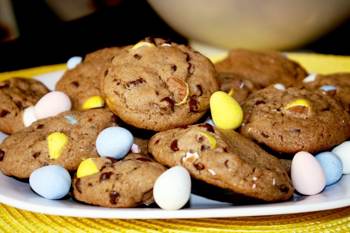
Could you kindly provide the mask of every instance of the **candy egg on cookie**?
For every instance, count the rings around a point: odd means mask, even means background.
[[[65,93],[57,91],[52,91],[43,96],[36,104],[34,108],[36,117],[37,119],[41,119],[49,117],[58,115],[58,114],[63,112],[68,111],[71,109],[71,102],[69,98]]]
[[[120,127],[109,127],[100,132],[96,140],[96,146],[98,154],[103,157],[112,157],[116,159],[122,159],[130,150],[133,144],[134,139],[132,134],[131,133],[131,132],[124,128]]]

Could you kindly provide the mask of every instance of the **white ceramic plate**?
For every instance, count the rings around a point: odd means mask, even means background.
[[[118,209],[97,207],[83,204],[70,199],[52,201],[44,199],[32,192],[28,184],[6,176],[0,173],[0,202],[21,209],[42,213],[56,215],[81,217],[100,218],[140,219],[158,219],[175,218],[234,217],[251,216],[274,215],[317,211],[344,207],[350,205],[350,175],[343,176],[340,182],[325,189],[321,194],[313,196],[302,196],[294,195],[293,199],[286,202],[270,204],[259,204],[243,205],[227,203],[208,199],[194,194],[191,197],[190,203],[183,209],[175,211],[168,211],[153,207]],[[54,72],[36,77],[43,82],[51,89],[62,74],[62,72]],[[0,141],[6,136],[1,134]]]

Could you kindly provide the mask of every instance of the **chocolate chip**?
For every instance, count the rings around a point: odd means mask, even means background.
[[[8,88],[10,86],[8,82],[1,82],[0,85],[0,89],[4,88]]]
[[[186,62],[188,63],[191,59],[190,55],[188,54],[190,53],[185,52],[184,53],[186,57]]]
[[[282,184],[283,185],[279,185],[278,188],[279,188],[281,192],[286,193],[290,192],[289,191],[289,189],[286,185]]]
[[[155,91],[155,93],[158,97],[159,96],[159,92],[157,91]]]
[[[175,101],[173,100],[169,97],[164,97],[166,98],[161,99],[161,101],[165,101],[168,102],[169,105],[172,111],[174,111]]]
[[[133,57],[138,60],[139,60],[143,57],[142,56],[138,54],[134,54]]]
[[[183,126],[179,126],[179,128],[183,129],[187,129],[188,127],[188,125],[181,125]]]
[[[115,191],[111,191],[109,195],[110,201],[111,204],[113,205],[117,204],[117,203],[119,199],[120,195],[119,193]]]
[[[92,187],[92,183],[89,182],[88,185],[90,187]]]
[[[197,138],[197,141],[200,143],[204,141],[204,137],[202,136],[201,136]]]
[[[201,124],[198,126],[206,129],[206,130],[210,132],[215,133],[214,128],[213,126],[207,123],[203,124]]]
[[[105,172],[101,174],[99,180],[99,182],[103,182],[102,181],[110,179],[110,178],[113,173],[111,172]]]
[[[139,77],[138,79],[128,82],[126,85],[128,88],[136,86],[140,85],[138,84],[146,83],[146,80],[142,79],[144,78]]]
[[[44,128],[44,125],[42,124],[40,124],[36,126],[36,129],[40,129]]]
[[[198,163],[194,163],[193,166],[198,170],[202,170],[206,167],[201,163],[200,162]]]
[[[201,145],[200,151],[201,149],[201,151],[208,150],[210,147],[206,145]]]
[[[0,161],[3,161],[4,155],[5,157],[5,152],[4,151],[0,149]]]
[[[330,111],[330,110],[329,106],[326,107],[321,109],[322,112]]]
[[[225,147],[223,149],[224,152],[228,153],[228,149],[229,148]]]
[[[5,110],[1,110],[0,113],[0,117],[4,117],[10,113],[9,111]]]
[[[71,84],[72,85],[77,88],[80,86],[79,82],[78,81],[75,81],[71,82]]]
[[[104,72],[104,77],[106,77],[108,75],[109,71],[109,69],[106,69]]]
[[[189,104],[190,112],[198,112],[199,110],[199,108],[197,98],[197,97],[193,95],[190,97]]]
[[[262,100],[258,100],[253,104],[255,105],[266,104],[266,102]]]
[[[261,132],[261,135],[265,138],[269,138],[269,135],[264,132]]]
[[[19,101],[14,101],[15,104],[19,109],[23,109],[23,106],[21,102]]]
[[[196,86],[199,91],[199,95],[197,96],[202,96],[203,92],[202,86],[198,84]]]
[[[300,129],[295,128],[290,130],[295,133],[300,133],[301,131],[301,129]]]
[[[170,147],[173,151],[179,151],[178,145],[178,141],[176,139],[172,141]]]
[[[226,168],[229,168],[228,164],[229,160],[225,160],[224,164]]]
[[[177,66],[175,65],[171,65],[171,68],[174,73],[177,69]]]
[[[136,160],[144,162],[152,162],[152,160],[148,158],[142,157],[137,158]]]
[[[40,156],[41,152],[37,152],[33,154],[32,153],[32,157],[35,159]]]
[[[77,178],[75,183],[75,187],[78,192],[81,193],[82,193],[81,190],[81,179],[79,178]]]
[[[160,141],[160,139],[157,139],[154,144],[158,144]]]

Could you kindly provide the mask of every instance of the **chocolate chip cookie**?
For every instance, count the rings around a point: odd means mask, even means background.
[[[0,82],[0,131],[5,132],[3,133],[11,134],[25,127],[22,120],[22,113],[24,109],[30,106],[35,105],[38,100],[44,95],[48,92],[47,86],[38,81],[33,79],[17,78],[13,78],[8,80]]]
[[[236,193],[255,199],[272,202],[286,200],[290,198],[293,193],[293,189],[290,178],[278,159],[262,150],[259,146],[232,130],[220,130],[208,124],[201,124],[182,128],[173,129],[155,134],[151,139],[149,143],[149,149],[156,160],[162,164],[170,167],[178,165],[184,166],[190,173],[192,177],[218,187],[231,190]]]
[[[242,77],[241,76],[230,73],[219,73],[217,77],[217,79],[219,84],[220,90],[224,91],[230,94],[235,100],[241,104],[245,101],[248,96],[257,89],[253,83],[249,80]]]
[[[218,72],[228,73],[232,73],[236,75],[239,75],[249,80],[258,86],[265,87],[272,84],[279,83],[289,86],[303,79],[307,74],[304,68],[297,63],[289,59],[280,53],[271,51],[254,51],[242,49],[235,49],[230,51],[228,57],[222,61],[217,63],[215,66]]]
[[[331,96],[334,96],[338,98],[343,104],[345,108],[349,113],[350,111],[350,73],[333,73],[335,74],[324,75],[320,75],[320,74],[315,76],[315,80],[308,82],[303,82],[303,86],[308,89],[312,89],[313,90],[318,89],[322,91],[322,92]]]
[[[205,57],[199,53],[192,50],[188,47],[174,43],[167,42],[161,39],[150,39],[137,44],[133,47],[129,47],[122,50],[114,58],[102,81],[102,90],[109,108],[124,121],[129,124],[136,127],[156,131],[164,130],[183,125],[192,124],[202,117],[209,108],[209,99],[211,94],[219,88],[215,76],[215,70],[213,64]]]
[[[64,92],[69,96],[72,101],[72,109],[78,110],[82,109],[83,104],[91,97],[96,96],[101,96],[100,89],[100,80],[108,66],[108,63],[111,61],[112,57],[119,53],[120,48],[116,47],[102,49],[97,51],[86,55],[86,57],[84,61],[73,69],[67,70],[63,76],[56,85],[56,90]]]
[[[252,94],[243,105],[244,119],[240,132],[245,136],[254,140],[268,147],[277,152],[284,153],[293,154],[299,151],[307,151],[311,153],[329,149],[350,137],[350,120],[348,115],[340,103],[328,95],[324,95],[321,91],[313,91],[292,87],[285,90],[280,90],[273,87],[268,87]]]
[[[107,207],[117,207],[122,208],[138,206],[144,204],[148,205],[153,203],[153,187],[156,180],[166,169],[160,164],[141,154],[130,154],[122,160],[118,161],[110,158],[96,158],[92,159],[99,171],[98,173],[80,178],[75,177],[73,181],[73,196],[79,201],[95,205]]]
[[[28,178],[33,171],[38,168],[46,165],[53,164],[61,165],[70,171],[76,170],[81,161],[86,158],[98,156],[95,147],[95,142],[99,132],[108,127],[115,125],[114,115],[109,111],[102,109],[90,110],[82,112],[66,112],[57,116],[37,121],[30,126],[7,137],[0,145],[0,169],[4,174],[21,178]]]

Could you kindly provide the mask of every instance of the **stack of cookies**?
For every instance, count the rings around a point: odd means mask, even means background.
[[[55,92],[49,92],[39,81],[17,78],[0,83],[0,130],[10,135],[0,144],[0,170],[7,175],[29,180],[32,189],[45,198],[58,199],[68,194],[72,186],[70,195],[80,202],[108,207],[134,207],[155,202],[163,209],[178,209],[184,206],[189,198],[192,182],[185,177],[191,177],[193,182],[203,182],[213,189],[228,193],[228,199],[233,202],[241,200],[268,202],[284,201],[291,198],[295,190],[306,195],[319,193],[328,182],[327,157],[308,169],[320,171],[319,185],[310,191],[307,183],[309,178],[300,177],[298,163],[291,162],[296,153],[317,153],[329,150],[347,140],[350,135],[349,96],[350,74],[319,75],[309,74],[302,67],[279,52],[258,52],[240,49],[230,51],[228,57],[214,65],[208,58],[186,46],[160,39],[147,38],[135,45],[103,49],[87,55],[83,61],[67,71],[57,83]],[[332,183],[340,179],[345,163],[343,145],[338,156],[333,153],[331,158],[341,162],[340,174]],[[63,184],[61,188],[52,188],[52,182],[44,174],[51,172]],[[171,188],[172,182],[176,187],[177,179],[184,181],[177,189]],[[180,192],[171,196],[171,192]]]

